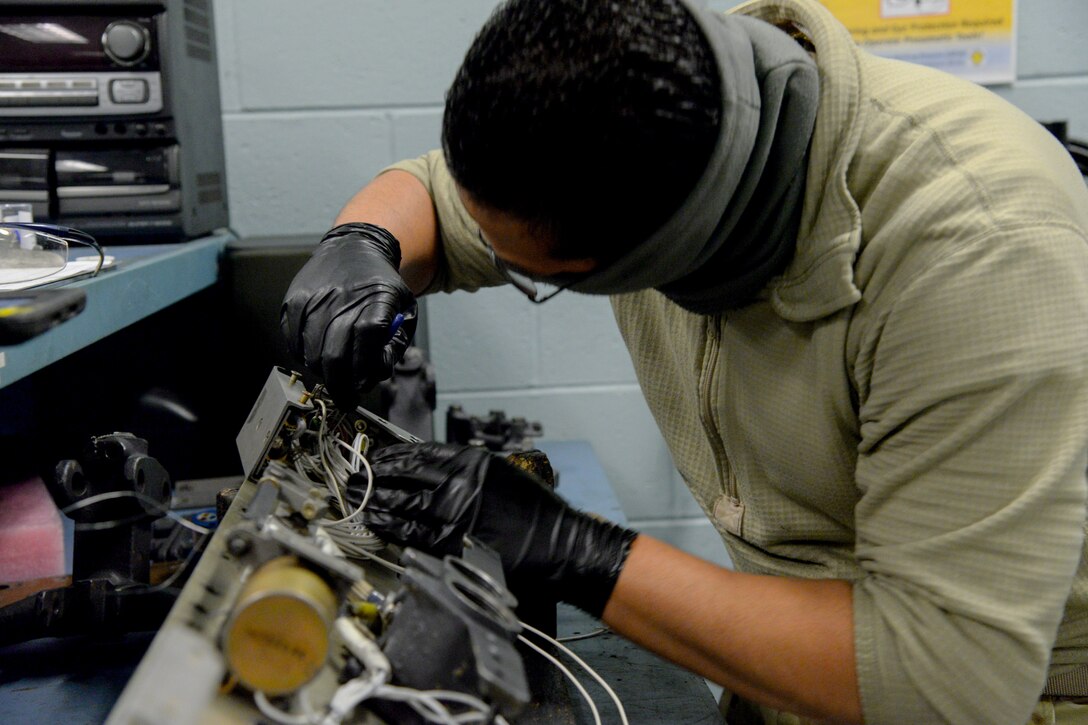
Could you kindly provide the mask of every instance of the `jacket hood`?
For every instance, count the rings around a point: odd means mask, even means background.
[[[854,281],[854,264],[862,239],[861,213],[847,186],[847,171],[858,145],[863,125],[862,89],[857,47],[846,28],[825,8],[814,0],[753,0],[731,10],[781,26],[792,25],[809,39],[815,49],[815,57],[820,74],[820,101],[812,138],[804,199],[795,254],[785,271],[770,283],[770,299],[777,313],[787,320],[798,322],[814,321],[855,304],[862,296]]]

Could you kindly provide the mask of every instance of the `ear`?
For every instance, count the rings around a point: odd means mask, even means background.
[[[576,274],[585,274],[594,270],[598,265],[597,261],[592,258],[584,257],[582,258],[564,259],[565,272]]]

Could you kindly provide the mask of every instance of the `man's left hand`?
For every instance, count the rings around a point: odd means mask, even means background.
[[[460,554],[464,535],[470,535],[498,552],[509,580],[548,590],[558,599],[575,605],[599,618],[611,594],[637,533],[572,508],[532,474],[483,448],[434,443],[389,445],[370,458],[376,486],[364,514],[365,524],[383,538],[437,554]],[[358,504],[366,487],[365,477],[356,473],[349,482],[349,496]]]

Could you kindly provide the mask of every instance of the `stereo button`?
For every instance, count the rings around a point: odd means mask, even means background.
[[[121,20],[110,24],[103,34],[102,39],[103,50],[114,60],[123,65],[132,65],[138,63],[146,57],[150,48],[150,39],[148,31],[142,25],[126,20]]]
[[[119,104],[129,104],[146,103],[149,96],[149,89],[147,81],[143,79],[115,79],[110,82],[110,96],[113,102]]]

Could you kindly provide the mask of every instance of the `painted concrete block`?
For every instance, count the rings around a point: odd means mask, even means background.
[[[588,440],[592,445],[629,520],[677,518],[703,515],[690,493],[680,480],[668,451],[637,386],[612,386],[572,387],[503,393],[439,393],[435,435],[442,440],[445,435],[444,416],[449,404],[461,404],[468,414],[485,415],[492,410],[504,410],[509,417],[520,416],[542,423],[545,438],[556,440]]]
[[[362,107],[371,108],[440,103],[474,35],[495,5],[495,0],[414,0],[410,2],[323,0],[235,0],[226,6],[234,14],[233,41],[235,45],[240,107],[249,110]]]
[[[231,114],[223,118],[231,226],[240,236],[279,235],[321,233],[328,229],[345,202],[381,168],[391,162],[389,119],[383,113],[344,112],[336,113]]]
[[[995,92],[1016,105],[1035,119],[1041,121],[1067,120],[1070,137],[1088,141],[1088,76],[1075,78],[1028,81],[1019,82],[1011,86],[1002,86],[991,88]]]
[[[433,149],[439,148],[441,144],[441,127],[443,110],[440,105],[433,108],[402,110],[395,110],[390,113],[390,119],[393,131],[393,155],[398,160],[417,157]]]
[[[688,553],[726,568],[732,568],[732,563],[721,536],[706,517],[665,520],[629,521],[631,527],[641,532],[665,542]]]
[[[216,2],[213,6],[213,20],[215,27],[216,40],[217,68],[219,79],[221,111],[225,114],[241,111],[240,90],[238,84],[238,69],[235,18],[232,3]]]
[[[534,384],[539,363],[537,321],[534,308],[512,287],[482,289],[474,293],[435,294],[427,298],[429,320],[428,325],[432,359],[435,364],[438,388],[441,392],[521,389]]]
[[[573,295],[561,302],[560,296],[544,305],[534,306],[511,287],[481,290],[473,294],[433,295],[428,298],[431,342],[442,371],[454,370],[439,380],[440,390],[477,390],[568,385],[635,383],[635,377],[632,365],[605,298]],[[490,350],[490,343],[502,349]],[[489,352],[481,357],[481,349]]]
[[[1085,42],[1085,33],[1088,29],[1088,4],[1082,0],[1030,0],[1030,2],[1020,2],[1018,6],[1017,24],[1018,48],[1017,75],[1018,79],[1088,75],[1088,46]]]
[[[617,328],[611,307],[606,297],[564,292],[539,307],[540,325],[540,372],[538,381],[541,386],[572,384],[635,383],[636,379],[629,355]]]

